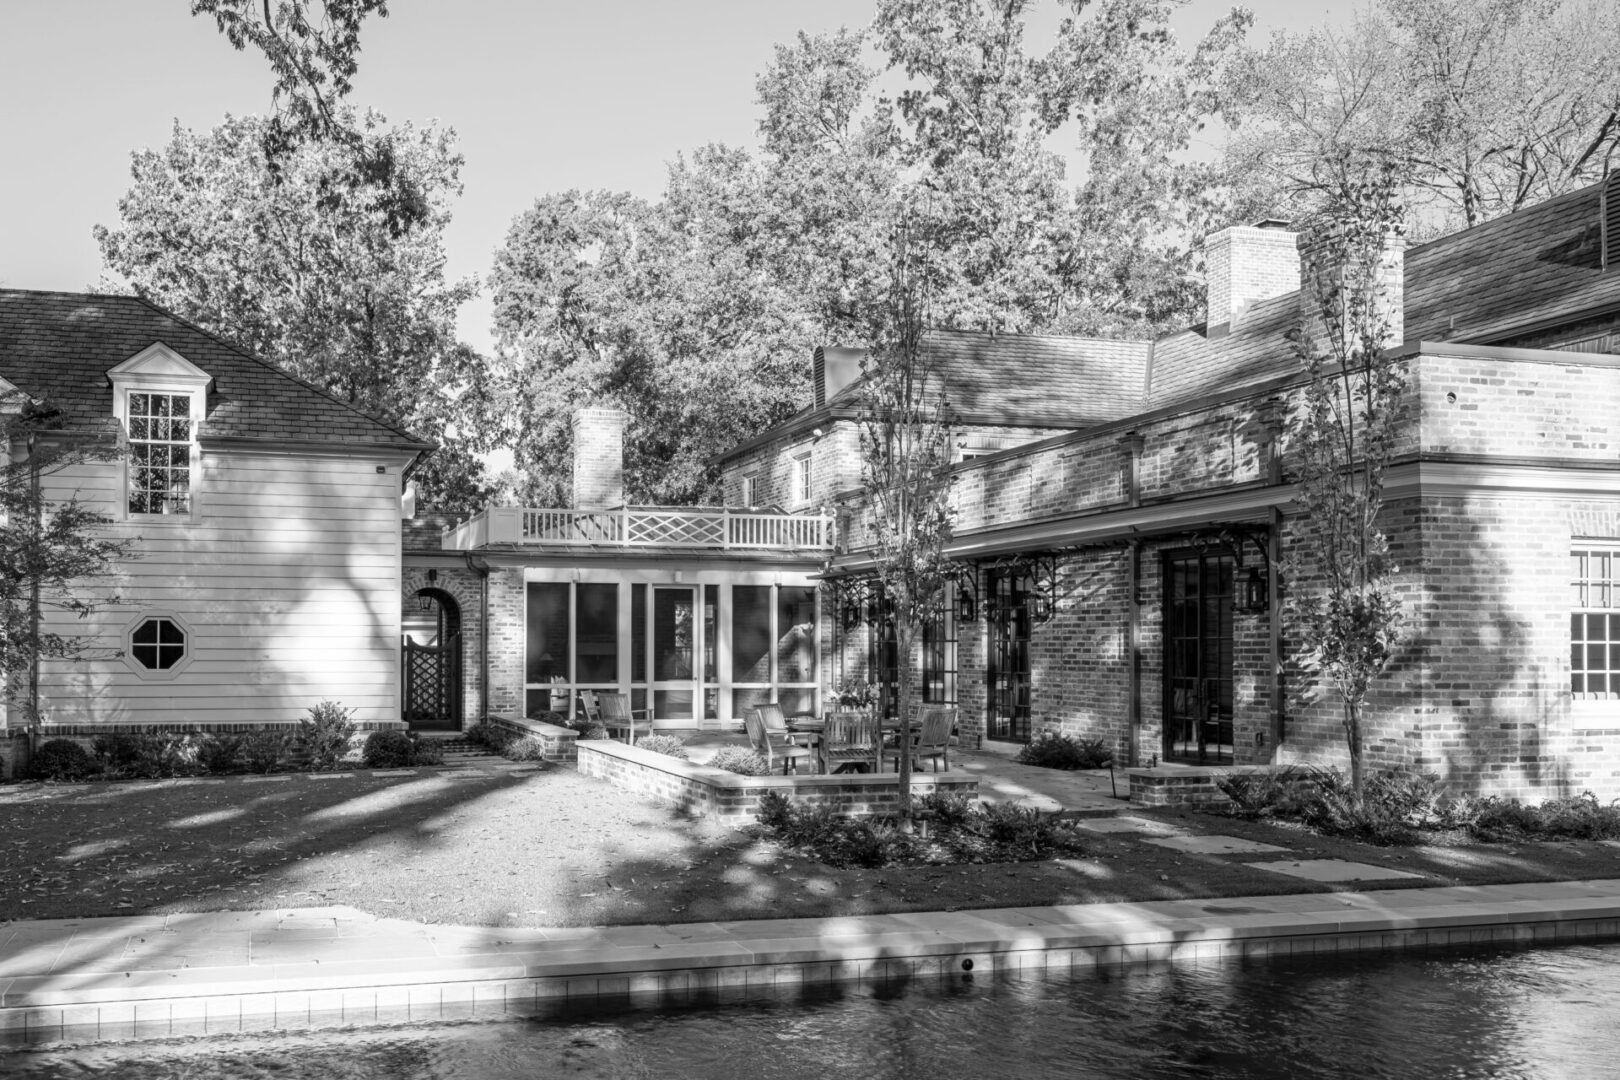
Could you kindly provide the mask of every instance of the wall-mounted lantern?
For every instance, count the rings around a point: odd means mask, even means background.
[[[956,594],[955,616],[959,625],[967,625],[976,621],[977,613],[977,572],[974,566],[969,565],[958,568],[955,584]]]
[[[418,602],[419,610],[424,613],[430,613],[435,609],[436,603],[435,598],[425,589],[418,592]],[[436,587],[438,572],[436,568],[429,568],[426,573],[427,589]]]
[[[1258,566],[1250,566],[1242,586],[1242,606],[1245,611],[1255,613],[1264,612],[1269,609],[1269,590],[1267,577]]]

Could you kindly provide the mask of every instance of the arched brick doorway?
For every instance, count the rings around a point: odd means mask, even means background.
[[[413,730],[436,731],[459,730],[462,712],[462,637],[460,608],[454,597],[444,590],[430,587],[417,590],[415,610],[406,612],[403,619],[403,718]]]

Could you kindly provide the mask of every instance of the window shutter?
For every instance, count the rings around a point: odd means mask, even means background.
[[[1605,270],[1620,265],[1620,171],[1608,173],[1605,178],[1601,189],[1600,210],[1602,266]]]

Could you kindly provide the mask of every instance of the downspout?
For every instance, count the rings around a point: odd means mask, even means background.
[[[1140,558],[1140,541],[1133,536],[1127,543],[1127,618],[1128,730],[1127,765],[1135,768],[1139,763],[1138,747],[1142,726],[1140,692],[1140,659],[1139,650],[1140,628],[1140,607],[1138,601]]]
[[[1128,729],[1127,765],[1134,768],[1139,762],[1139,742],[1142,730],[1139,644],[1140,634],[1139,580],[1140,574],[1140,540],[1133,536],[1127,543],[1127,625],[1126,629]],[[1127,451],[1124,481],[1126,505],[1132,509],[1141,505],[1140,479],[1140,457],[1145,441],[1140,433],[1132,431],[1121,437],[1119,442]],[[1151,367],[1152,352],[1150,344],[1149,361]]]
[[[469,551],[463,553],[468,570],[479,575],[481,584],[479,652],[479,686],[480,720],[490,717],[488,648],[489,636],[489,564]]]
[[[1284,741],[1284,712],[1285,708],[1281,637],[1280,590],[1282,583],[1279,567],[1281,560],[1281,535],[1283,515],[1279,507],[1273,506],[1271,510],[1271,527],[1268,542],[1268,579],[1269,657],[1272,673],[1270,712],[1270,725],[1273,748],[1271,756],[1274,762]]]

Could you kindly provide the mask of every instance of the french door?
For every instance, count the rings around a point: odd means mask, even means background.
[[[676,720],[690,722],[695,721],[699,684],[698,595],[696,586],[674,586],[654,585],[652,589],[652,677],[653,717],[658,720]]]
[[[1164,560],[1165,619],[1164,636],[1165,659],[1164,736],[1163,756],[1166,760],[1201,763],[1231,763],[1233,751],[1233,622],[1235,559],[1229,554],[1199,551],[1169,553]]]
[[[1026,743],[1030,740],[1031,703],[1029,591],[1031,583],[1028,574],[1010,569],[989,571],[986,581],[989,632],[987,673],[988,709],[986,734],[992,740]]]

